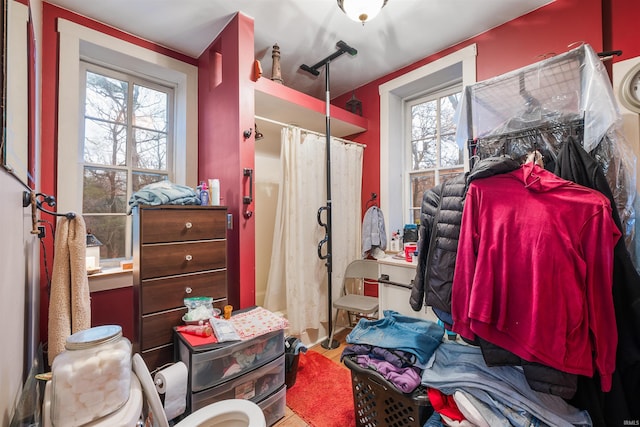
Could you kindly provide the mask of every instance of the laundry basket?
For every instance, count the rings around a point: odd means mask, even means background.
[[[343,363],[350,369],[351,374],[356,426],[361,427],[422,427],[434,411],[428,399],[426,388],[420,385],[412,394],[403,393],[379,374],[373,370],[361,367],[348,356],[343,359]]]

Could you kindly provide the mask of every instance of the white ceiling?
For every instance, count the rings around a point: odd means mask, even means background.
[[[342,40],[359,52],[355,56],[343,55],[330,62],[330,94],[333,98],[437,52],[549,3],[554,0],[390,0],[377,17],[365,25],[352,21],[343,14],[334,0],[53,0],[46,1],[196,58],[208,47],[238,10],[255,19],[255,57],[261,61],[264,77],[271,78],[272,46],[276,43],[280,46],[282,75],[285,85],[320,99],[325,99],[324,72],[315,77],[299,68],[303,64],[311,66],[335,52],[337,41]]]

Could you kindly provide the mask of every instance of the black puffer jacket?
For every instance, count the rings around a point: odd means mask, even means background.
[[[418,264],[410,298],[410,305],[414,311],[420,311],[425,304],[446,313],[451,313],[451,288],[453,280],[464,198],[468,184],[475,179],[482,178],[509,172],[516,169],[520,166],[518,162],[508,157],[490,157],[477,162],[472,171],[465,175],[460,175],[445,182],[424,193],[421,209],[421,223],[419,228],[418,257]]]

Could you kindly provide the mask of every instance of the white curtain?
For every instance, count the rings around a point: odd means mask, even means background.
[[[275,224],[271,263],[268,278],[264,306],[271,311],[286,311],[289,322],[289,334],[297,335],[308,329],[321,329],[321,323],[328,321],[328,287],[326,262],[318,257],[317,248],[324,235],[324,228],[317,223],[317,210],[327,204],[326,191],[326,137],[293,127],[282,128],[281,166],[282,170]],[[332,138],[331,143],[332,243],[332,300],[339,296],[344,271],[348,262],[361,257],[361,198],[363,146]],[[323,212],[322,219],[327,221]]]

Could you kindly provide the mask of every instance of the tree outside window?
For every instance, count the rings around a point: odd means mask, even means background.
[[[83,64],[84,86],[82,103],[84,107],[83,150],[83,194],[82,213],[88,229],[102,242],[101,259],[114,260],[131,257],[131,220],[127,214],[128,202],[134,192],[151,183],[171,178],[172,121],[171,117],[173,93],[172,89],[128,75],[88,64]]]
[[[420,209],[424,192],[445,181],[464,173],[464,153],[455,141],[456,125],[457,120],[456,113],[461,96],[461,92],[459,88],[444,91],[407,103],[407,110],[409,119],[410,151],[410,163],[409,174],[411,199],[409,203],[410,218],[417,224],[420,219]]]

